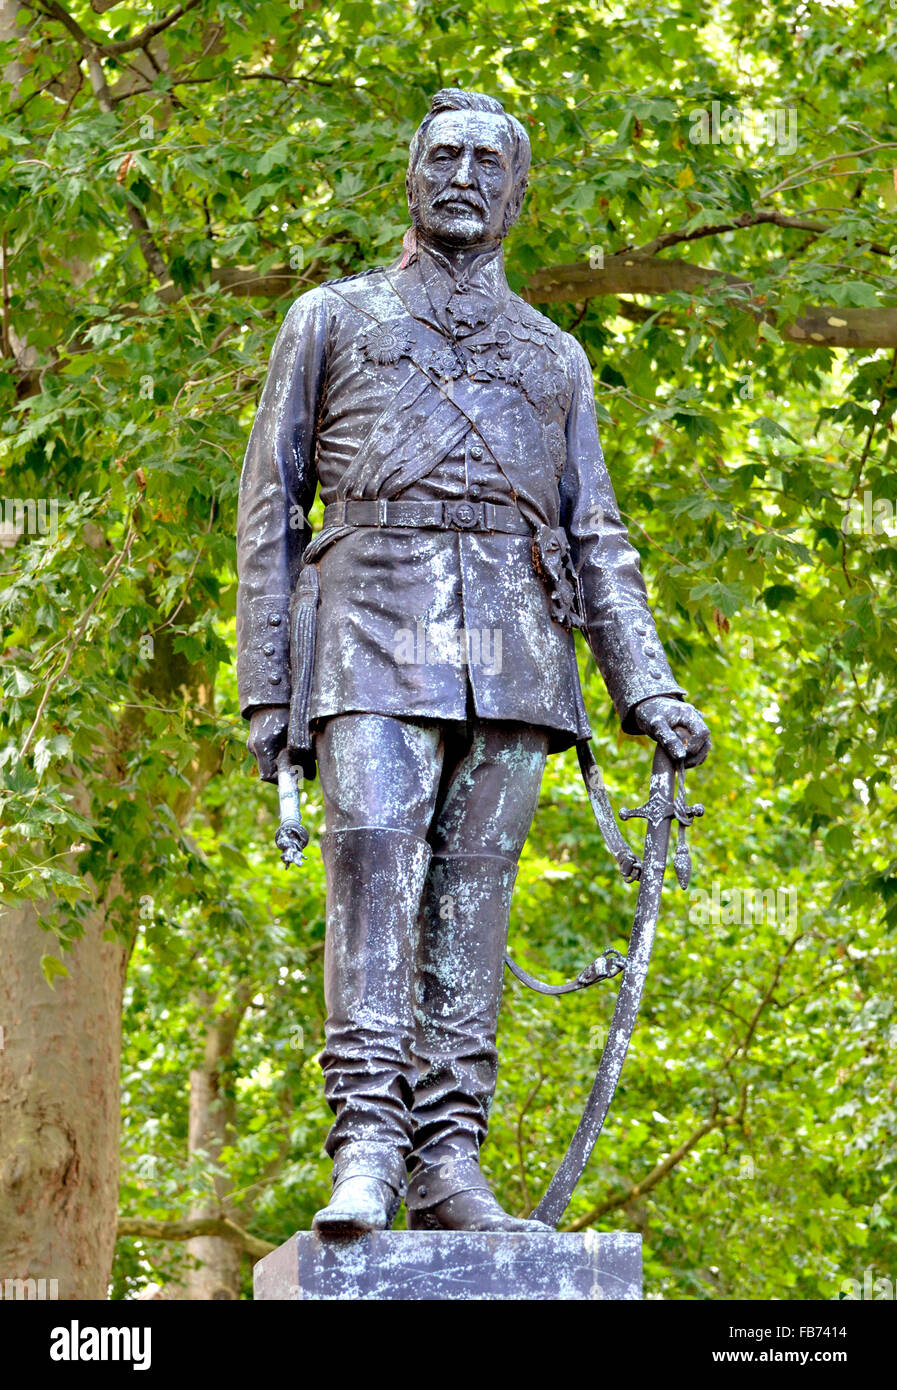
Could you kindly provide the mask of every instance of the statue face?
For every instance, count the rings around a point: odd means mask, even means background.
[[[424,145],[417,164],[410,192],[418,224],[424,233],[451,246],[470,246],[500,239],[506,231],[506,214],[514,192],[512,136],[507,122],[501,114],[466,111],[439,112],[424,134]]]

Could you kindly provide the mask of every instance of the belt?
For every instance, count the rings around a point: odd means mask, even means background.
[[[389,501],[385,499],[347,499],[328,504],[324,510],[323,527],[344,526],[431,529],[450,529],[469,531],[500,532],[510,534],[531,535],[533,530],[516,507],[464,499],[449,501]]]

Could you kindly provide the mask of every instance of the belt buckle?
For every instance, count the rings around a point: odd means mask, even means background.
[[[460,530],[471,530],[481,523],[482,511],[482,504],[466,500],[450,503],[444,503],[446,524],[450,527]]]

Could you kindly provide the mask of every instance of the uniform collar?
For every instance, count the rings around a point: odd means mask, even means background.
[[[434,311],[444,327],[456,337],[468,337],[490,323],[505,309],[511,293],[505,274],[503,248],[501,243],[476,255],[459,272],[447,256],[436,248],[418,243],[418,268]]]

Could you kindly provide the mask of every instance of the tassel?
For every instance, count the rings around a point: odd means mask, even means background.
[[[301,573],[293,601],[291,617],[291,645],[290,656],[292,687],[288,740],[288,747],[292,753],[310,753],[312,742],[309,727],[309,715],[316,637],[317,610],[319,595],[319,574],[315,565],[307,565]]]

